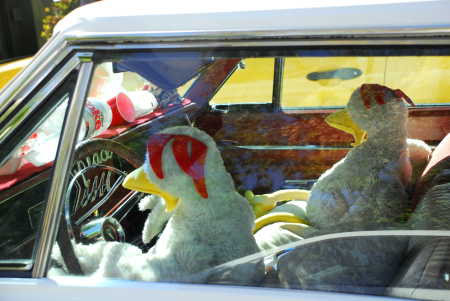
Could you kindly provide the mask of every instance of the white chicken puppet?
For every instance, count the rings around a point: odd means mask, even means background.
[[[399,90],[393,91],[383,86],[372,84],[366,84],[354,92],[348,104],[348,109],[327,116],[326,121],[332,126],[354,135],[355,139],[354,148],[347,156],[322,175],[311,191],[305,190],[282,190],[266,195],[255,195],[249,190],[245,195],[253,209],[257,218],[254,232],[257,243],[261,250],[267,250],[308,237],[314,232],[340,223],[351,222],[398,221],[406,211],[411,184],[420,176],[430,157],[431,149],[424,141],[406,138],[407,109],[405,102],[399,101],[402,96],[413,105],[407,96]],[[277,207],[277,202],[290,201]],[[363,142],[366,133],[365,129],[368,133],[368,139]],[[413,176],[411,180],[411,165]],[[360,127],[356,125],[352,117]]]
[[[357,145],[348,153],[346,157],[337,163],[320,177],[314,186],[307,200],[306,208],[308,219],[316,228],[320,229],[340,223],[357,221],[374,222],[382,221],[399,222],[406,213],[408,208],[408,194],[411,188],[411,166],[408,156],[406,127],[408,112],[406,103],[402,99],[414,106],[413,102],[400,90],[393,90],[377,84],[365,84],[353,92],[345,110],[332,114],[327,118],[327,122],[331,125],[353,134]],[[367,139],[362,141],[366,131]]]
[[[123,185],[130,189],[158,195],[164,199],[168,211],[176,211],[173,215],[167,213],[168,222],[155,245],[146,254],[142,254],[138,248],[127,244],[111,243],[99,243],[88,246],[76,246],[75,252],[85,273],[98,276],[149,281],[226,284],[237,285],[258,285],[264,277],[264,263],[260,261],[234,263],[245,256],[260,252],[252,233],[255,224],[254,214],[247,200],[236,192],[233,180],[225,169],[221,156],[213,139],[205,133],[193,127],[173,127],[165,130],[150,137],[147,147],[146,163],[126,178]],[[140,204],[141,210],[155,207],[161,199],[153,195],[149,200]],[[143,238],[145,242],[150,234],[144,233]],[[144,232],[151,229],[147,224]]]

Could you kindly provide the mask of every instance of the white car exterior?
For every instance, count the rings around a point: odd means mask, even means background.
[[[333,45],[426,45],[430,43],[450,46],[450,1],[362,1],[341,1],[337,3],[329,1],[288,1],[256,2],[228,1],[223,3],[202,1],[180,1],[176,4],[169,1],[126,1],[106,0],[82,7],[74,11],[56,25],[53,38],[37,53],[32,62],[19,73],[0,93],[0,122],[16,108],[21,106],[28,93],[39,85],[42,79],[50,73],[72,51],[78,51],[79,61],[89,61],[93,49],[136,49],[150,47],[157,49],[163,47],[189,49],[206,45],[212,47],[269,46],[282,47],[287,45],[304,46]],[[124,300],[128,299],[139,300],[157,299],[172,300],[181,299],[190,300],[369,300],[405,298],[424,299],[449,299],[448,291],[433,291],[432,298],[425,290],[405,289],[393,292],[392,297],[248,287],[214,286],[168,283],[148,283],[118,280],[92,279],[77,277],[62,277],[46,278],[46,271],[55,234],[61,200],[65,192],[57,189],[68,184],[61,180],[53,184],[45,214],[46,226],[38,233],[43,237],[37,246],[38,252],[28,279],[16,277],[16,272],[5,269],[0,278],[0,300]],[[61,158],[69,157],[75,143],[74,130],[61,138],[65,146],[58,149],[56,170],[66,171],[69,163]],[[2,129],[0,139],[9,136],[9,129]]]

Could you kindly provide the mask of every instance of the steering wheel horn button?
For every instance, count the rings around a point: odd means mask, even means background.
[[[81,231],[80,237],[83,244],[89,244],[94,243],[100,241],[105,241],[112,242],[116,241],[119,242],[125,242],[125,234],[123,229],[119,222],[115,218],[109,217],[105,217],[98,219],[94,220],[82,226]]]

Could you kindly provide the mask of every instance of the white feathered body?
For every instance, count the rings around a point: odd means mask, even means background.
[[[247,200],[235,191],[233,180],[224,168],[222,159],[214,141],[205,133],[191,127],[176,127],[164,131],[165,133],[190,136],[204,143],[208,148],[205,164],[205,175],[208,198],[202,198],[197,191],[191,178],[182,171],[176,162],[172,150],[172,141],[167,143],[162,156],[164,179],[159,179],[152,170],[147,158],[144,170],[151,183],[155,183],[159,188],[179,198],[175,214],[170,219],[155,246],[151,248],[147,254],[142,254],[138,248],[128,244],[110,243],[99,243],[89,246],[77,245],[75,251],[86,274],[90,275],[135,280],[198,283],[213,283],[235,285],[259,285],[264,275],[264,266],[262,262],[245,263],[228,269],[211,269],[217,266],[260,251],[252,234],[254,226],[254,214]]]
[[[349,152],[346,157],[337,163],[320,177],[314,186],[307,201],[307,211],[308,219],[319,229],[340,223],[356,221],[399,221],[406,212],[408,207],[408,194],[411,188],[411,165],[408,158],[406,122],[408,114],[406,104],[402,101],[396,100],[395,95],[389,91],[385,94],[385,104],[381,105],[377,104],[372,97],[370,110],[366,108],[361,100],[359,88],[352,95],[347,107],[353,121],[367,132],[368,138]]]

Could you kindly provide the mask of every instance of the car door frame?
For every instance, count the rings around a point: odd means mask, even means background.
[[[65,176],[67,168],[70,164],[76,142],[74,138],[79,131],[84,104],[83,100],[87,97],[87,87],[92,74],[93,63],[91,59],[93,53],[79,52],[64,58],[60,60],[60,66],[51,70],[45,70],[47,75],[39,84],[33,83],[34,89],[29,89],[29,93],[21,94],[18,101],[11,106],[2,116],[2,129],[0,141],[2,164],[8,159],[17,147],[17,143],[27,140],[29,129],[24,130],[28,123],[44,104],[47,98],[69,74],[79,67],[77,82],[74,91],[74,96],[67,106],[66,116],[62,129],[58,149],[50,178],[51,179],[44,202],[44,208],[38,232],[35,248],[34,260],[17,261],[6,262],[0,266],[0,276],[6,277],[11,273],[16,277],[30,277],[39,278],[43,276],[47,270],[51,249],[56,233],[56,225],[59,221],[59,216],[62,204],[61,200],[65,194],[69,179]]]

